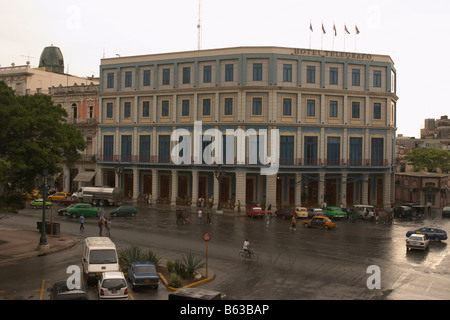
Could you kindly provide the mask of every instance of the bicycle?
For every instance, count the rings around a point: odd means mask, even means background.
[[[259,258],[257,254],[252,250],[250,255],[249,252],[243,249],[241,249],[238,254],[239,257],[243,260],[254,261],[258,261]]]

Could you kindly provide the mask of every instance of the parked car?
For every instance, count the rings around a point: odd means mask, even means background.
[[[398,206],[393,209],[394,215],[394,217],[401,218],[411,218],[413,213],[411,207],[407,206]]]
[[[42,195],[39,190],[34,190],[30,193],[23,193],[22,196],[26,197],[28,199],[32,199],[41,198],[42,196]]]
[[[322,209],[320,208],[308,208],[308,217],[313,217],[319,215],[323,216],[324,215],[325,215]]]
[[[291,219],[293,215],[296,215],[296,213],[293,209],[289,208],[280,208],[282,209],[278,209],[275,213],[275,217],[280,218],[287,219]]]
[[[247,209],[246,212],[247,216],[254,218],[255,216],[258,217],[264,217],[265,213],[266,212],[262,209],[263,208],[258,206],[254,206],[250,208],[252,209]]]
[[[425,250],[429,248],[429,244],[430,240],[423,234],[411,234],[406,240],[406,244],[407,250],[410,249],[414,249]]]
[[[331,206],[333,207],[328,207],[323,210],[326,215],[330,218],[333,219],[337,219],[344,218],[348,215],[346,213],[342,211],[340,207],[335,207]]]
[[[44,202],[42,198],[38,198],[40,199],[34,199],[34,200],[30,202],[30,206],[34,209],[41,208],[43,207]],[[52,206],[52,202],[46,201],[45,203],[45,207],[48,208],[50,208]]]
[[[48,196],[47,199],[48,201],[57,202],[59,200],[65,199],[68,196],[70,196],[70,193],[62,192],[58,192]]]
[[[442,211],[442,217],[450,217],[450,206],[446,206],[448,207],[444,207]]]
[[[83,201],[75,196],[69,196],[64,199],[57,200],[58,205],[69,205],[82,202]]]
[[[123,273],[119,271],[113,272],[103,272],[100,277],[98,281],[98,293],[99,299],[119,299],[128,300],[128,290],[126,280]]]
[[[406,234],[406,238],[413,234],[421,234],[425,235],[428,239],[437,241],[446,240],[448,239],[447,232],[442,229],[434,227],[423,227],[418,229],[410,231],[409,230]]]
[[[355,211],[358,215],[364,219],[368,218],[372,216],[371,213],[373,213],[375,210],[373,206],[371,205],[364,205],[358,204],[360,205],[355,205],[351,207],[351,211],[352,209],[355,214]]]
[[[68,210],[69,208],[73,208],[75,204],[73,204],[67,207],[62,208],[58,210],[58,215],[61,216],[67,216],[68,214]]]
[[[116,217],[121,216],[134,216],[137,214],[137,210],[134,206],[130,205],[123,205],[110,211],[110,216]]]
[[[329,219],[328,217],[324,216],[315,216],[309,220],[305,220],[301,222],[304,227],[318,227],[320,228],[331,229],[336,227],[336,224]]]
[[[297,219],[298,218],[306,218],[308,217],[308,213],[307,208],[303,207],[296,207],[295,210]]]
[[[99,208],[93,207],[92,204],[86,203],[77,203],[67,209],[67,215],[74,217],[73,218],[83,215],[86,217],[91,216],[97,217]]]
[[[49,291],[50,291],[50,300],[88,300],[88,295],[82,281],[81,281],[79,289],[69,289],[67,286],[67,281],[59,281],[61,282],[56,282]]]
[[[128,279],[131,284],[133,289],[136,287],[151,287],[157,289],[159,285],[160,279],[155,266],[152,262],[144,261],[142,262],[133,262],[128,270]]]

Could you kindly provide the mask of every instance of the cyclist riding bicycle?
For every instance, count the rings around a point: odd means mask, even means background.
[[[243,247],[244,252],[246,252],[247,253],[249,258],[251,258],[252,253],[252,249],[250,244],[247,238],[246,238],[244,242]]]

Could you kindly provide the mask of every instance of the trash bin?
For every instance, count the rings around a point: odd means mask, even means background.
[[[59,235],[60,233],[60,223],[53,223],[53,227],[51,223],[46,221],[45,223],[46,233],[48,234]],[[37,229],[40,230],[41,230],[42,221],[38,221],[37,224]]]

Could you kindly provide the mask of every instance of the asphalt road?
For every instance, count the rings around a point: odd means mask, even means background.
[[[405,252],[405,232],[426,225],[438,226],[450,231],[450,219],[441,219],[439,211],[433,211],[432,215],[423,221],[409,221],[397,220],[390,226],[361,221],[350,223],[339,221],[336,230],[308,229],[301,227],[299,219],[296,231],[289,230],[290,221],[272,218],[268,227],[265,219],[252,219],[242,216],[214,215],[212,225],[197,224],[195,213],[191,215],[190,224],[176,225],[174,211],[140,208],[137,217],[113,218],[112,239],[120,250],[134,243],[155,252],[164,260],[181,258],[187,251],[206,256],[206,246],[202,238],[203,232],[209,232],[212,238],[208,245],[208,266],[215,279],[201,287],[225,293],[229,299],[250,300],[315,300],[319,299],[354,300],[446,299],[450,298],[450,268],[449,249],[446,242],[432,242],[427,252]],[[0,299],[47,300],[49,295],[46,291],[53,282],[67,279],[66,269],[70,264],[81,265],[81,241],[84,237],[99,235],[95,218],[87,219],[85,231],[80,231],[78,219],[55,216],[53,221],[61,223],[61,233],[80,239],[80,243],[71,249],[58,253],[0,266]],[[8,216],[0,221],[1,225],[34,230],[41,213],[27,209],[17,214]],[[158,290],[147,290],[131,291],[133,300],[166,300],[169,292],[162,284]],[[249,239],[260,258],[257,262],[240,261],[237,254],[245,238]],[[375,276],[379,276],[380,286],[374,288]],[[96,299],[95,289],[91,289],[90,297]]]

